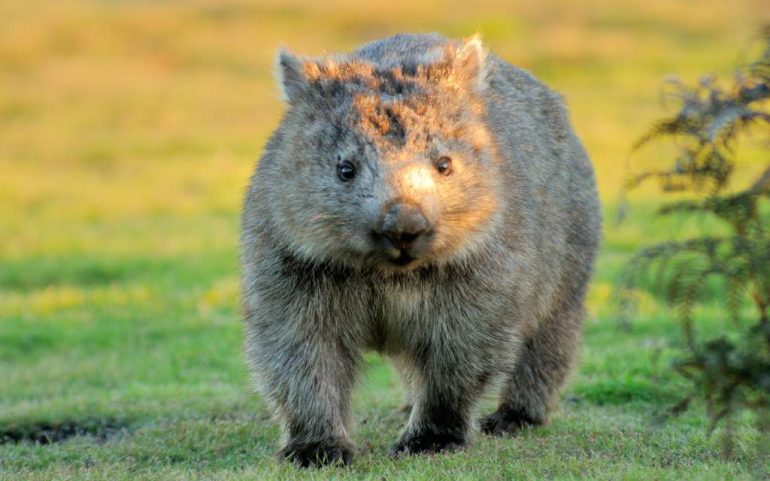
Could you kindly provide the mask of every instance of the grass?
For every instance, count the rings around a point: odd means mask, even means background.
[[[709,437],[701,406],[677,419],[661,420],[661,414],[678,399],[687,385],[667,368],[678,332],[662,305],[653,297],[644,297],[638,321],[628,331],[620,328],[608,300],[622,261],[641,244],[676,233],[685,236],[700,227],[693,222],[655,221],[651,214],[658,200],[650,189],[637,195],[631,220],[617,228],[611,223],[631,144],[660,113],[658,94],[663,76],[674,71],[691,81],[704,71],[729,72],[751,46],[752,30],[768,14],[761,1],[643,2],[475,2],[472,12],[455,5],[397,0],[370,7],[340,0],[329,6],[269,2],[251,3],[81,2],[0,2],[0,392],[0,480],[81,479],[715,479],[753,479],[769,472],[748,417],[736,420],[736,448],[731,458],[721,456],[721,430]],[[237,214],[247,176],[281,110],[269,71],[274,50],[282,42],[304,53],[344,49],[395,31],[438,30],[457,37],[479,32],[493,51],[533,71],[567,96],[576,127],[596,164],[607,221],[606,240],[590,295],[582,362],[551,425],[511,439],[480,437],[463,453],[392,461],[383,456],[406,419],[397,410],[403,394],[389,367],[374,354],[355,397],[355,441],[361,450],[352,468],[301,472],[272,460],[280,436],[259,396],[252,394],[241,349],[242,335],[238,313]],[[715,331],[725,320],[718,302],[708,302],[698,312],[702,328]],[[663,146],[630,158],[652,161],[668,152]]]

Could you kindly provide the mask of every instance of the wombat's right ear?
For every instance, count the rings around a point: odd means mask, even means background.
[[[463,43],[461,47],[457,50],[455,60],[455,73],[466,80],[470,81],[472,86],[478,91],[482,91],[486,86],[486,73],[487,75],[486,60],[487,54],[483,46],[479,35],[474,35]]]
[[[275,72],[281,92],[283,100],[290,104],[296,103],[309,92],[310,85],[304,71],[305,62],[299,57],[282,47],[278,52],[276,59],[276,65]]]

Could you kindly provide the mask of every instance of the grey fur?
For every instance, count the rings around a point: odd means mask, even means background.
[[[242,220],[241,256],[247,356],[262,393],[273,407],[286,436],[281,455],[303,466],[350,461],[353,449],[349,441],[350,396],[363,352],[371,348],[393,358],[408,387],[409,421],[392,450],[395,454],[439,451],[465,445],[473,431],[472,415],[476,402],[495,377],[505,376],[499,409],[482,421],[482,429],[491,433],[511,433],[524,424],[543,424],[574,362],[579,345],[584,298],[600,239],[600,215],[592,165],[571,127],[561,97],[529,74],[484,51],[478,40],[456,41],[433,35],[400,35],[366,45],[353,53],[312,59],[282,51],[278,58],[279,82],[290,107],[267,145],[247,191]],[[408,204],[419,210],[433,229],[401,251],[376,236],[388,208]],[[356,167],[356,177],[350,181],[341,181],[336,168],[345,161]],[[441,175],[434,166],[441,156],[451,157],[452,175]]]

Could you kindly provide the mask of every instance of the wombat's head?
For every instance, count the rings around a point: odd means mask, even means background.
[[[279,133],[279,147],[273,153],[277,175],[269,180],[274,183],[271,201],[292,248],[301,255],[320,260],[335,260],[350,265],[367,265],[389,271],[406,270],[429,263],[440,264],[470,253],[492,223],[500,196],[494,148],[484,124],[485,54],[477,38],[464,43],[449,43],[424,54],[398,54],[373,64],[355,55],[308,59],[281,50],[278,56],[279,81],[289,108]]]

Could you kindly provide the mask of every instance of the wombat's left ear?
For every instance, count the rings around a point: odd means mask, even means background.
[[[467,40],[457,49],[454,61],[454,72],[464,80],[469,81],[472,87],[478,91],[483,90],[486,86],[486,60],[487,54],[478,35],[475,35]]]
[[[276,59],[275,75],[276,75],[283,100],[290,104],[295,104],[301,101],[302,98],[306,96],[310,89],[310,85],[305,74],[303,59],[286,49],[282,48],[278,52]]]

